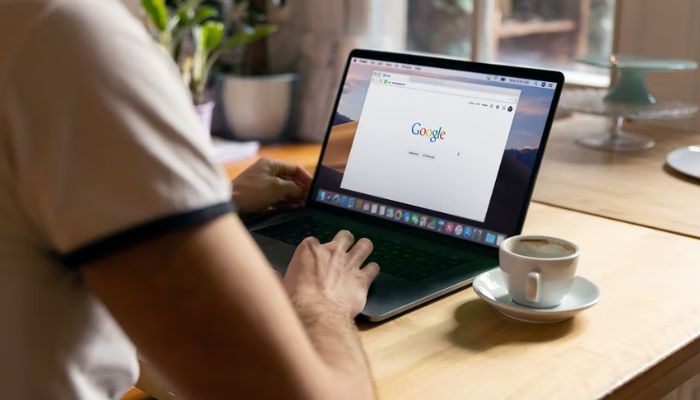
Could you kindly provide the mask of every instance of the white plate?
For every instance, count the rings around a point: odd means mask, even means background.
[[[524,322],[539,323],[553,323],[570,319],[580,312],[595,305],[601,299],[601,293],[598,287],[590,281],[580,276],[576,277],[569,293],[565,296],[560,305],[551,308],[539,309],[527,307],[513,302],[509,294],[500,268],[495,268],[478,276],[473,283],[473,287],[478,296],[496,308],[499,312],[507,317]]]
[[[695,178],[700,179],[700,145],[690,146],[677,149],[668,154],[666,161],[669,166],[675,170],[682,173]]]

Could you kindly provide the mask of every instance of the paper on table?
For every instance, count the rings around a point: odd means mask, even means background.
[[[235,161],[254,156],[256,155],[260,147],[260,143],[256,141],[240,142],[226,140],[219,138],[212,138],[211,154],[215,161],[219,163],[230,162]]]

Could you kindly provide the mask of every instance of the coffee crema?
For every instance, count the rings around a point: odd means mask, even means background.
[[[510,248],[510,252],[523,256],[535,258],[557,258],[566,257],[572,255],[576,252],[576,248],[569,243],[545,238],[526,238],[512,242]]]

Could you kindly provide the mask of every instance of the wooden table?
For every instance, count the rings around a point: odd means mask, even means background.
[[[632,127],[657,141],[656,147],[647,151],[632,153],[614,153],[584,148],[575,143],[575,138],[582,133],[604,129],[607,119],[598,117],[577,116],[557,121],[552,131],[534,193],[533,199],[539,202],[651,227],[662,230],[700,238],[700,181],[685,177],[665,166],[665,156],[675,148],[700,143],[700,133],[686,133],[656,128]]]
[[[531,325],[505,319],[467,288],[382,324],[361,324],[361,335],[382,399],[524,399],[659,398],[700,371],[700,239],[700,216],[691,222],[682,215],[699,215],[690,202],[700,189],[664,170],[656,160],[673,147],[692,142],[692,138],[679,136],[660,142],[658,149],[644,154],[618,155],[586,150],[573,144],[573,135],[584,130],[581,124],[601,122],[582,118],[558,122],[552,137],[531,208],[524,229],[525,233],[544,233],[570,239],[581,245],[580,273],[596,282],[603,290],[603,300],[597,306],[566,322],[552,325]],[[313,170],[318,157],[319,145],[264,148],[260,155],[291,160]],[[226,166],[232,177],[256,159]],[[136,399],[140,395],[133,393],[129,398]]]
[[[549,325],[534,325],[506,320],[468,288],[381,325],[363,325],[362,337],[382,399],[590,399],[608,396],[612,398],[659,398],[700,371],[700,241],[660,231],[545,205],[532,204],[524,229],[525,233],[543,233],[568,238],[579,244],[583,250],[578,271],[601,286],[604,298],[597,306],[564,323]]]
[[[550,325],[534,325],[507,320],[478,298],[471,287],[381,324],[360,324],[361,336],[382,399],[588,399],[607,397],[611,399],[645,398],[657,399],[700,372],[700,240],[600,217],[535,203],[531,207],[525,226],[526,233],[545,233],[570,239],[581,245],[580,274],[596,282],[602,289],[603,299],[597,306],[566,322]],[[130,399],[140,398],[138,394],[131,393]]]
[[[225,165],[226,171],[231,178],[238,176],[241,172],[260,158],[265,157],[275,159],[283,160],[301,165],[311,172],[315,170],[320,152],[320,145],[316,144],[299,144],[296,145],[265,146],[261,148],[257,156]]]

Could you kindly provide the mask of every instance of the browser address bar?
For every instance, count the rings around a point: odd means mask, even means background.
[[[488,91],[484,91],[440,85],[410,82],[400,82],[399,86],[403,86],[409,89],[429,91],[436,93],[455,95],[463,97],[473,98],[477,100],[499,102],[509,104],[514,104],[518,102],[518,96],[500,94]]]
[[[394,87],[402,87],[408,89],[419,90],[442,94],[446,94],[470,98],[481,101],[485,101],[498,102],[508,104],[514,104],[518,102],[519,96],[510,94],[499,93],[494,90],[483,90],[473,89],[483,85],[470,84],[455,82],[448,86],[439,81],[441,83],[430,83],[416,82],[404,76],[385,76],[378,81],[386,85]]]

